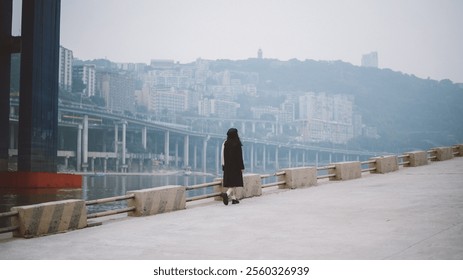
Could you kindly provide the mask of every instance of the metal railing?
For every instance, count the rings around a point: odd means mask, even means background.
[[[367,168],[363,168],[362,167],[361,172],[369,172],[377,170],[376,164],[376,160],[367,160],[369,161],[365,161],[361,162],[361,165],[368,165],[368,167]],[[372,166],[374,167],[371,167]]]
[[[460,147],[458,146],[452,146],[452,152],[454,156],[456,156],[460,155]]]
[[[187,191],[200,189],[203,188],[215,186],[219,186],[223,183],[220,181],[214,181],[214,182],[198,184],[196,185],[186,187],[186,189]],[[220,192],[213,192],[213,193],[196,196],[190,197],[186,199],[186,202],[189,202],[198,200],[205,199],[217,196],[221,195],[220,194]]]
[[[432,161],[437,159],[437,150],[433,149],[432,149],[428,151],[427,152],[427,159]]]
[[[281,176],[285,175],[287,173],[284,171],[280,171],[272,174],[268,174],[260,175],[261,180],[272,177],[277,177],[277,178],[277,181],[261,185],[262,189],[271,187],[278,186],[286,184],[286,182],[287,181],[283,180],[278,181],[279,178],[278,177]]]
[[[318,172],[318,171],[329,170],[335,170],[335,165],[329,165],[327,166],[317,167],[317,174]],[[337,175],[333,173],[329,173],[325,175],[317,175],[317,179],[323,179],[327,178],[334,177]]]
[[[398,165],[400,166],[404,166],[410,164],[410,156],[408,155],[399,155],[398,157],[397,155],[398,161]]]
[[[120,201],[132,199],[136,196],[134,194],[130,194],[128,195],[118,196],[87,201],[85,203],[86,206],[94,205]],[[95,213],[89,214],[87,215],[87,219],[89,219],[101,217],[123,213],[130,212],[136,209],[135,208],[134,206],[130,206],[132,207],[128,207],[110,210]]]
[[[20,227],[18,226],[7,226],[9,227],[0,228],[0,234],[3,233],[12,232],[18,229]],[[0,218],[4,218],[13,217],[18,215],[18,211],[12,211],[8,212],[0,213]]]
[[[287,173],[284,171],[279,171],[272,174],[266,174],[260,175],[260,179],[262,180],[273,177],[277,177],[275,182],[273,182],[260,185],[262,189],[271,187],[275,187],[285,185],[286,181],[280,178]],[[86,201],[84,205],[88,206],[127,200],[134,199],[135,195],[133,194],[112,197]],[[89,214],[87,215],[87,219],[90,219],[130,212],[135,210],[134,206],[128,207],[115,209]],[[317,179],[324,179],[334,177],[337,175],[330,171],[335,171],[335,165],[328,165],[326,166],[317,167]],[[222,180],[216,180],[212,182],[199,184],[185,187],[187,191],[195,190],[222,185]],[[220,196],[220,192],[211,192],[211,193],[189,197],[185,201],[190,202]],[[368,172],[376,170],[376,160],[361,161],[361,165],[367,165],[367,167],[361,169],[362,172]],[[404,166],[410,164],[410,155],[406,154],[397,156],[398,166]],[[428,160],[435,160],[437,157],[437,149],[432,149],[426,152]],[[18,215],[18,211],[9,211],[11,212],[0,213],[0,218],[8,218]],[[0,228],[0,233],[12,232],[18,229],[20,226],[7,226],[9,227]],[[454,156],[460,155],[459,146],[452,146],[452,152]],[[328,174],[318,174],[322,171],[328,171]]]

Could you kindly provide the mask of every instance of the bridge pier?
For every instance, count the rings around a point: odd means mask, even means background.
[[[169,165],[169,153],[170,149],[169,145],[170,137],[170,133],[167,129],[164,136],[164,157],[165,155],[164,163],[167,168]]]
[[[2,131],[3,137],[0,137],[0,172],[4,171],[8,171],[9,153],[9,141],[10,125],[9,121],[10,105],[10,100],[11,54],[19,51],[14,49],[13,43],[14,39],[11,33],[12,27],[12,16],[13,4],[12,0],[4,0],[0,2],[0,131]]]
[[[85,172],[87,172],[88,166],[88,115],[84,115],[82,126],[83,127],[82,132],[82,170]]]
[[[254,171],[254,163],[255,165],[254,160],[254,143],[251,143],[250,146],[250,170],[252,174]]]
[[[122,121],[122,159],[122,172],[127,172],[127,169],[128,167],[126,163],[126,137],[127,121]]]
[[[142,129],[141,135],[142,145],[144,150],[146,151],[147,147],[147,128],[145,125]]]
[[[275,170],[276,170],[280,169],[279,164],[279,148],[280,147],[276,146],[275,151],[275,168],[274,166]]]
[[[266,171],[266,167],[267,155],[266,145],[263,145],[262,161],[262,167],[264,172]]]
[[[219,174],[221,170],[221,143],[219,142],[218,141],[216,146],[215,153],[215,157],[216,165],[215,163],[216,174]]]
[[[11,33],[13,5],[12,0],[5,0],[0,2],[0,129],[4,136],[0,138],[0,171],[8,171],[10,131],[9,127],[10,101],[11,53],[21,53],[20,80],[21,93],[19,97],[18,150],[18,172],[1,172],[0,177],[0,182],[17,182],[9,186],[30,188],[39,187],[45,180],[50,187],[63,187],[60,174],[57,174],[58,155],[58,86],[60,17],[61,0],[48,0],[22,1],[21,37],[13,37]],[[80,184],[72,187],[80,187]]]
[[[202,172],[206,173],[207,171],[207,145],[209,138],[210,137],[206,137],[205,139],[204,137],[203,143],[202,160]]]
[[[186,168],[189,166],[189,135],[185,135],[184,138],[184,148],[183,163],[183,167]]]

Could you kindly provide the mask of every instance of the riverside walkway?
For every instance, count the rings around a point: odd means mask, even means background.
[[[390,259],[422,259],[463,260],[463,156],[448,161],[434,162],[418,167],[401,167],[398,171],[385,174],[363,174],[362,178],[346,181],[320,181],[317,186],[290,190],[266,189],[261,196],[242,200],[240,204],[224,206],[222,202],[212,200],[188,203],[185,210],[144,217],[129,217],[122,215],[105,219],[102,225],[53,235],[28,239],[0,236],[0,259],[14,260],[37,259],[177,259],[181,260],[218,259],[314,259],[341,259],[379,260]]]

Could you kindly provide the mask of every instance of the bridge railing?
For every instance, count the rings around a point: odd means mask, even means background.
[[[262,189],[268,188],[271,187],[280,186],[286,184],[286,181],[284,180],[278,180],[278,178],[284,175],[285,175],[286,172],[284,171],[280,171],[272,174],[268,174],[260,175],[261,180],[263,180],[269,178],[276,177],[276,180],[277,181],[264,184],[261,185]]]
[[[18,211],[12,211],[8,212],[0,213],[0,218],[10,218],[18,215]],[[18,226],[7,226],[9,227],[0,228],[0,234],[3,233],[12,232],[18,229],[20,227]]]
[[[250,175],[260,179],[260,184],[253,180],[251,184],[256,183],[261,190],[272,187],[285,188],[294,188],[312,185],[316,184],[317,180],[325,179],[334,180],[348,180],[361,177],[361,173],[365,172],[378,173],[384,173],[396,171],[399,166],[413,167],[428,164],[429,161],[439,161],[451,159],[455,156],[463,156],[463,145],[455,145],[457,146],[433,148],[427,151],[419,151],[409,152],[402,155],[396,155],[376,157],[367,161],[359,162],[340,162],[331,164],[326,166],[316,167],[288,168],[272,174],[254,174]],[[212,182],[194,185],[185,187],[181,186],[170,186],[160,187],[164,192],[160,199],[182,200],[176,202],[180,205],[166,211],[171,211],[186,208],[186,203],[210,198],[219,197],[222,190],[222,180],[219,177]],[[105,211],[87,214],[87,211],[82,214],[87,220],[112,215],[124,213],[129,213],[129,215],[136,215],[137,206],[136,202],[137,196],[133,193],[128,193],[124,195],[87,201],[83,202],[85,207],[122,201],[128,201],[129,206]],[[213,191],[205,194],[188,197],[183,196],[186,191],[190,191],[213,187]],[[15,207],[10,212],[0,213],[0,219],[7,219],[18,218],[19,214]],[[11,225],[0,229],[0,233],[17,232],[21,226]],[[267,179],[273,179],[275,182],[265,183],[261,183]],[[161,204],[169,204],[165,201],[160,201]],[[301,173],[304,181],[301,183]],[[311,174],[306,175],[309,170]],[[170,192],[172,188],[175,192]],[[254,196],[257,194],[251,194],[250,196]]]
[[[410,164],[410,155],[401,155],[397,156],[398,160],[398,165],[400,166],[404,166]]]
[[[186,187],[187,192],[188,191],[206,188],[208,187],[221,186],[223,181],[217,180],[209,183],[207,183],[199,184],[191,186]],[[198,200],[210,198],[221,195],[220,194],[220,192],[212,192],[212,193],[186,198],[186,202],[196,201]]]
[[[126,200],[134,199],[135,195],[133,194],[128,194],[126,195],[118,196],[87,201],[85,203],[86,206],[101,204],[109,203]],[[133,211],[136,208],[133,206],[129,207],[122,208],[104,211],[90,214],[87,214],[87,219],[89,219],[101,217],[123,213],[125,213]]]

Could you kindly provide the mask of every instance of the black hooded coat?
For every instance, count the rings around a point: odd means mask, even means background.
[[[242,153],[242,145],[237,134],[237,131],[231,131],[229,130],[227,139],[224,143],[223,154],[224,159],[223,172],[223,187],[243,187],[243,179],[242,170],[245,170],[244,165]],[[232,134],[236,133],[236,137]]]

